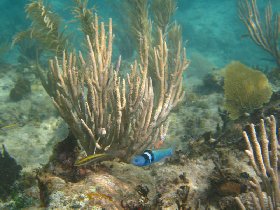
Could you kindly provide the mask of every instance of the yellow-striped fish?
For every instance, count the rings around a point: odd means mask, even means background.
[[[93,162],[102,160],[103,159],[108,158],[110,155],[103,153],[99,154],[96,154],[90,155],[84,158],[77,160],[76,161],[74,164],[74,166],[81,166],[86,165]]]
[[[19,126],[18,123],[14,123],[12,124],[1,126],[0,127],[1,130],[7,129],[11,129],[16,127]]]

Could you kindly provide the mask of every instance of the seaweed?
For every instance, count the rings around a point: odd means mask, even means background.
[[[50,6],[44,4],[44,0],[33,0],[28,4],[26,5],[25,10],[27,14],[27,18],[31,20],[31,26],[26,30],[19,33],[14,36],[13,40],[12,45],[19,43],[26,39],[33,39],[37,41],[39,45],[38,49],[53,53],[60,56],[64,50],[68,48],[68,37],[65,33],[65,30],[61,30],[60,21],[60,17],[55,13],[51,10]]]
[[[88,0],[74,0],[74,1],[76,5],[73,9],[73,13],[78,20],[80,21],[81,29],[86,37],[87,34],[90,38],[90,40],[93,40],[93,37],[95,33],[93,27],[90,27],[94,20],[94,16],[93,11],[97,11],[96,10],[95,8],[87,8],[88,4]]]
[[[177,5],[176,1],[172,0],[153,0],[151,4],[151,9],[153,13],[153,16],[154,22],[162,31],[167,32],[170,26],[172,16],[173,16],[176,11],[177,7]]]

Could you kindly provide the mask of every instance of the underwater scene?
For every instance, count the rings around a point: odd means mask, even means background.
[[[0,148],[0,210],[35,209],[66,210],[77,209],[142,210],[280,210],[280,147],[279,143],[280,113],[280,0],[233,0],[229,1],[211,0],[59,0],[0,0]]]

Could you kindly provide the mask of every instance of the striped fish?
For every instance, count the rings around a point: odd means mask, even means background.
[[[86,165],[90,163],[102,160],[108,158],[110,155],[103,153],[101,154],[96,154],[90,155],[84,158],[77,160],[74,164],[74,166],[81,166]]]

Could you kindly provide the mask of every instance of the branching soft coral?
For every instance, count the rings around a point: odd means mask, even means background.
[[[264,17],[261,16],[258,8],[256,0],[239,0],[239,16],[241,20],[245,25],[249,32],[250,36],[255,43],[261,47],[270,54],[275,60],[280,69],[280,48],[279,50],[280,44],[280,13],[273,14],[272,7],[271,3],[269,2],[266,8]]]
[[[39,46],[40,46],[40,50],[46,50],[53,53],[57,55],[62,55],[63,50],[68,49],[68,37],[64,33],[64,32],[60,27],[60,20],[59,16],[54,13],[48,6],[45,6],[43,0],[34,0],[27,4],[25,10],[27,14],[27,18],[29,18],[32,22],[30,28],[17,34],[13,40],[13,45],[26,39],[31,39],[36,40]]]
[[[88,155],[103,152],[115,153],[125,161],[129,161],[129,158],[138,153],[153,145],[158,141],[163,140],[166,134],[168,125],[167,119],[172,109],[182,100],[184,93],[182,86],[182,75],[189,63],[186,58],[185,51],[179,46],[177,55],[174,58],[174,69],[170,70],[168,64],[169,57],[167,45],[160,31],[160,43],[153,50],[155,64],[156,78],[160,88],[155,88],[149,74],[149,47],[148,43],[145,39],[140,43],[143,50],[139,53],[140,58],[131,65],[131,70],[126,79],[121,79],[119,75],[120,59],[115,68],[111,61],[112,53],[112,20],[109,21],[109,27],[106,34],[104,23],[99,23],[96,15],[95,19],[91,26],[94,31],[92,40],[87,35],[87,43],[88,49],[87,60],[80,52],[78,57],[74,54],[63,54],[62,63],[57,59],[50,61],[51,74],[49,80],[53,81],[57,91],[53,99],[54,103],[63,119],[67,122],[76,138],[77,138]]]

